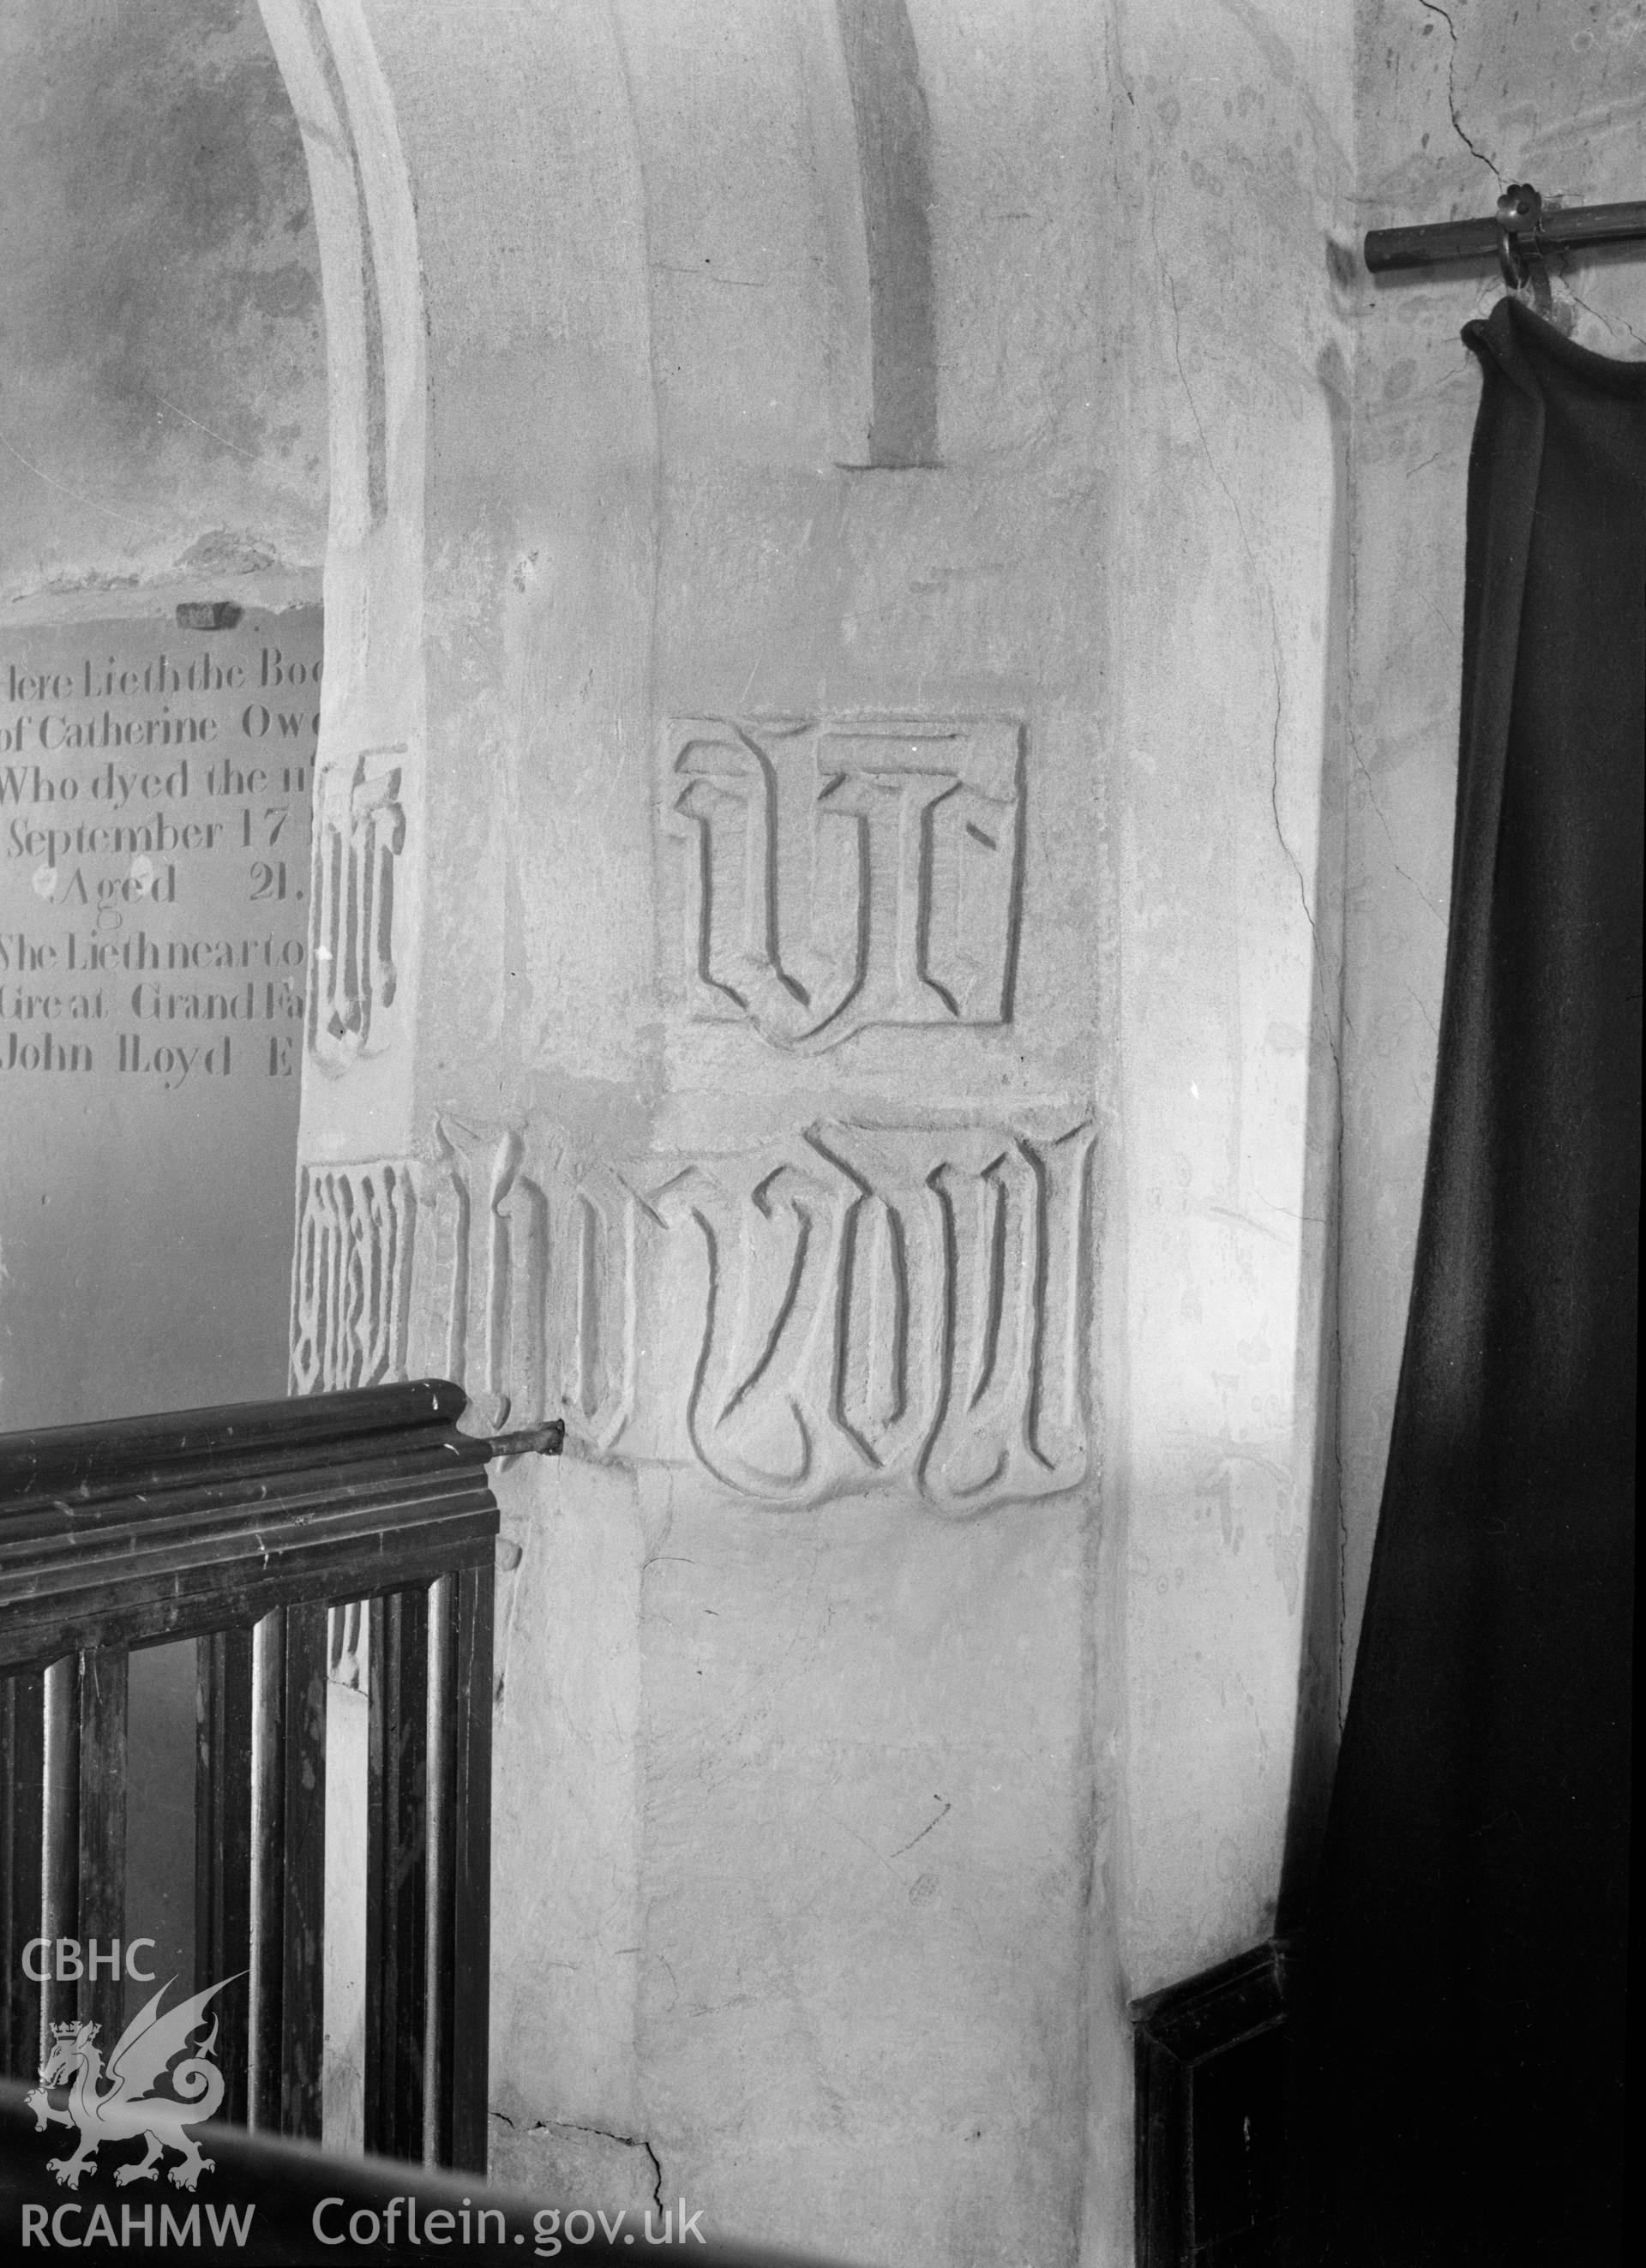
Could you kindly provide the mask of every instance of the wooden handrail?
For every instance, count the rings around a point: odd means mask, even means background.
[[[0,1506],[34,1494],[66,1494],[107,1474],[137,1482],[146,1469],[161,1476],[186,1462],[232,1462],[262,1449],[338,1444],[348,1453],[372,1435],[438,1425],[455,1428],[468,1404],[463,1388],[447,1381],[426,1380],[336,1393],[158,1413],[0,1435]]]
[[[250,1623],[276,1609],[318,1601],[360,1599],[490,1561],[499,1518],[484,1474],[491,1444],[457,1429],[466,1400],[460,1387],[437,1381],[0,1438],[0,1673],[42,1668],[70,1652],[117,1644],[144,1645]]]

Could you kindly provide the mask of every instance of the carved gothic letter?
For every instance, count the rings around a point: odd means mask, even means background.
[[[867,1026],[1000,1022],[1009,1016],[1018,922],[1022,728],[1013,722],[970,718],[800,724],[789,719],[678,721],[665,733],[666,799],[687,844],[686,983],[693,1017],[748,1020],[766,1041],[786,1050],[836,1046]]]
[[[292,1344],[292,1381],[299,1393],[343,1390],[403,1377],[417,1223],[417,1202],[410,1167],[386,1161],[373,1165],[307,1167],[299,1188]]]
[[[314,963],[310,1026],[311,1051],[327,1069],[341,1072],[358,1056],[378,1052],[386,1042],[382,1017],[394,1003],[397,984],[394,941],[395,872],[404,843],[405,821],[400,801],[401,770],[382,761],[405,752],[399,747],[365,751],[352,766],[329,769],[319,782],[315,863]]]

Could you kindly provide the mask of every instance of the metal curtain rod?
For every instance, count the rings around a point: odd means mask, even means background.
[[[1510,184],[1494,217],[1369,231],[1364,239],[1364,263],[1372,273],[1424,269],[1448,263],[1497,258],[1511,285],[1524,280],[1524,261],[1555,250],[1601,244],[1646,240],[1646,201],[1569,208],[1546,207],[1537,191],[1528,184]]]

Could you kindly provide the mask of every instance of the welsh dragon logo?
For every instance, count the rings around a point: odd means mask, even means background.
[[[54,2124],[78,2128],[80,2140],[73,2154],[47,2161],[60,2184],[77,2190],[83,2172],[96,2172],[96,2154],[100,2145],[143,2139],[146,2150],[142,2159],[121,2164],[114,2173],[117,2186],[155,2177],[166,2149],[178,2151],[181,2161],[170,2169],[169,2178],[178,2187],[194,2190],[201,2173],[214,2167],[184,2128],[207,2122],[218,2110],[225,2091],[222,2073],[210,2059],[218,2029],[214,2016],[209,2037],[171,2072],[172,2096],[149,2091],[203,2027],[206,2004],[233,1978],[225,1978],[162,2014],[159,2007],[170,1984],[163,1984],[123,2030],[105,2067],[94,2022],[70,2022],[53,2026],[53,2046],[39,2070],[42,2084],[25,2098],[35,2113],[37,2132]],[[68,2108],[58,2109],[48,2100],[48,2089],[68,2088]]]

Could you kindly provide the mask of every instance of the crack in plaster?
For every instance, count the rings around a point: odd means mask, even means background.
[[[78,504],[105,513],[125,525],[151,534],[162,535],[166,532],[157,524],[134,519],[90,497],[80,494],[57,481],[24,456],[4,434],[0,434],[0,446],[26,470],[47,486]]]
[[[1447,103],[1452,124],[1457,134],[1473,156],[1487,167],[1501,188],[1504,178],[1495,160],[1473,141],[1462,124],[1455,95],[1455,70],[1458,44],[1458,33],[1451,16],[1434,0],[1419,0],[1420,6],[1445,23],[1451,41],[1447,72]]]
[[[1354,763],[1364,782],[1368,799],[1377,816],[1390,843],[1391,865],[1424,904],[1436,921],[1444,924],[1447,918],[1417,881],[1393,856],[1394,836],[1376,792],[1373,777],[1360,754],[1351,729],[1350,744]]]
[[[935,1829],[953,1808],[951,1801],[939,1798],[934,1798],[941,1803],[941,1808],[934,1819],[919,1830],[914,1837],[889,1855],[894,1859],[912,1848]]]
[[[647,2138],[626,2134],[590,2124],[568,2121],[535,2120],[529,2131],[534,2133],[558,2131],[588,2134],[612,2140],[626,2147],[643,2149],[650,2161],[653,2174],[653,2201],[660,2215],[663,2213],[661,2161]],[[502,2119],[512,2127],[514,2123],[500,2111],[494,2111],[492,2115]]]
[[[1279,805],[1279,745],[1283,711],[1283,686],[1278,626],[1271,586],[1267,591],[1271,621],[1272,645],[1271,659],[1275,688],[1275,712],[1271,740],[1271,804],[1276,836],[1281,850],[1296,879],[1302,908],[1311,933],[1317,962],[1318,958],[1318,935],[1314,914],[1309,904],[1304,874],[1300,862],[1285,836]]]
[[[1271,801],[1277,841],[1296,879],[1302,909],[1315,947],[1314,960],[1318,962],[1318,934],[1302,865],[1285,835],[1279,803],[1279,747],[1284,706],[1284,689],[1278,617],[1272,583],[1264,576],[1236,499],[1214,460],[1182,359],[1180,310],[1175,280],[1166,268],[1155,235],[1155,255],[1172,308],[1174,360],[1208,468],[1229,504],[1255,579],[1264,594],[1271,631],[1271,661],[1276,703],[1271,738]],[[1335,1066],[1340,1062],[1329,1018],[1326,1024],[1327,1042]]]
[[[1569,276],[1574,256],[1568,247],[1556,247],[1556,254],[1560,265],[1556,278],[1561,289],[1574,304],[1593,317],[1609,331],[1620,328],[1641,345],[1646,348],[1646,337],[1622,316],[1613,317],[1583,298],[1571,285]]]

